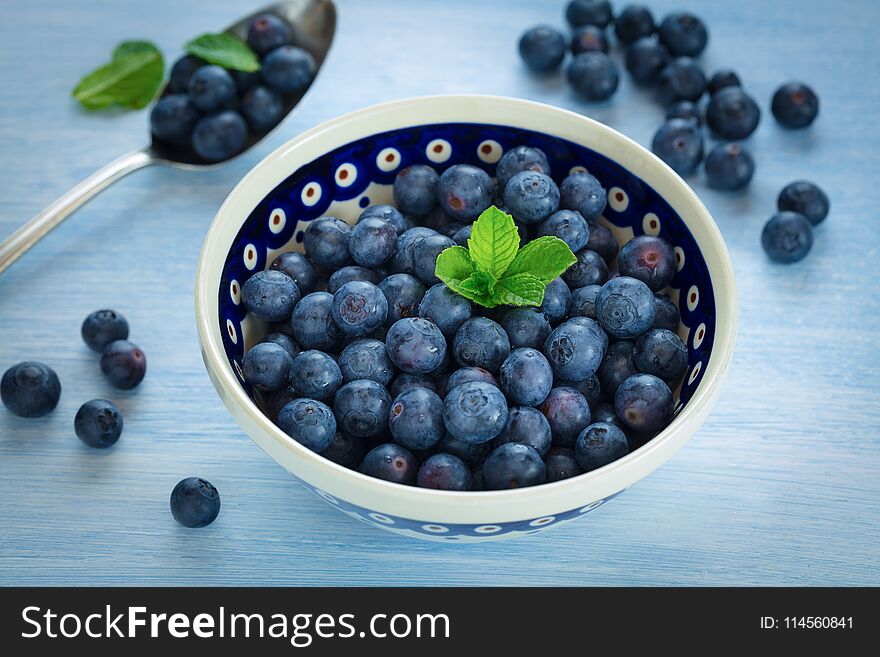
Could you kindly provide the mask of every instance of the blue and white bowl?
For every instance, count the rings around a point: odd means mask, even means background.
[[[264,159],[238,184],[221,207],[207,235],[199,263],[196,288],[196,314],[204,361],[219,395],[239,424],[264,450],[306,486],[345,514],[384,529],[419,538],[458,542],[482,541],[527,534],[583,516],[635,483],[667,460],[700,427],[716,398],[732,354],[737,317],[737,299],[731,260],[716,224],[691,188],[657,157],[614,130],[581,115],[542,104],[509,98],[478,96],[438,96],[396,101],[360,110],[321,125],[297,137]],[[462,493],[407,487],[372,478],[333,463],[292,440],[262,413],[241,373],[242,354],[264,334],[265,326],[247,313],[239,298],[242,285],[252,274],[264,269],[281,252],[301,249],[304,230],[312,219],[329,214],[353,223],[365,206],[391,202],[393,178],[402,167],[421,162],[442,169],[457,163],[472,163],[492,173],[504,150],[522,144],[540,147],[548,156],[554,176],[559,180],[572,170],[587,169],[603,183],[610,197],[603,219],[622,243],[639,233],[658,234],[674,244],[679,270],[672,284],[672,296],[682,315],[680,334],[688,349],[688,370],[676,395],[676,414],[671,424],[648,444],[608,466],[568,480],[519,490]]]

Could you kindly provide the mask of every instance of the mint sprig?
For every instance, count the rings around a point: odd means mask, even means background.
[[[161,53],[155,45],[146,41],[126,41],[117,46],[109,63],[96,69],[82,78],[73,90],[72,95],[88,110],[98,110],[116,105],[132,109],[140,109],[149,104],[155,96],[163,79],[164,61]]]
[[[218,65],[224,68],[245,72],[254,72],[260,70],[260,63],[259,59],[252,49],[242,40],[230,34],[224,33],[206,33],[188,42],[184,47],[185,52],[200,58],[209,63]]]
[[[540,237],[519,248],[519,233],[511,216],[493,206],[482,213],[473,225],[467,248],[456,246],[448,248],[438,255],[435,271],[436,276],[455,292],[485,307],[492,308],[499,305],[522,306],[538,306],[542,303],[546,285],[559,276],[575,262],[576,258],[566,243],[557,237],[549,236]]]

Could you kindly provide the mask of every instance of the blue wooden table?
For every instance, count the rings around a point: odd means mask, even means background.
[[[831,12],[826,2],[650,0],[658,13],[688,5],[707,20],[712,35],[704,65],[734,67],[763,107],[764,119],[750,142],[758,172],[747,193],[713,193],[698,175],[693,181],[729,243],[738,278],[741,312],[737,349],[724,390],[712,415],[692,441],[660,470],[590,517],[529,539],[476,546],[446,546],[398,538],[348,519],[299,487],[234,424],[214,393],[200,361],[193,316],[193,283],[200,242],[219,204],[246,171],[274,148],[308,127],[347,111],[392,98],[443,92],[487,92],[541,100],[589,114],[647,145],[663,114],[626,76],[611,102],[593,107],[573,97],[561,76],[538,80],[526,75],[515,53],[520,31],[540,21],[562,26],[562,1],[340,1],[338,39],[310,97],[269,142],[227,167],[199,175],[155,167],[132,175],[90,203],[0,278],[0,370],[24,359],[41,359],[56,368],[65,388],[57,411],[42,420],[21,420],[0,408],[0,584],[581,585],[880,585],[880,224],[878,217],[880,53],[876,38],[880,5],[872,0],[843,3]],[[85,114],[70,100],[70,89],[81,74],[105,59],[123,38],[152,38],[173,59],[188,37],[229,23],[258,4],[233,0],[187,3],[171,0],[6,2],[0,30],[0,234],[6,234],[91,171],[146,140],[146,112]],[[817,231],[815,249],[804,262],[790,267],[772,266],[760,249],[759,236],[781,186],[798,177],[816,181],[831,195],[831,216]],[[116,307],[130,319],[133,338],[148,354],[149,376],[135,393],[110,391],[78,333],[84,315],[100,307]],[[224,505],[218,521],[203,531],[186,531],[171,519],[167,500],[173,484],[188,474],[206,477],[219,487]],[[111,451],[88,450],[73,435],[72,417],[82,401],[103,395],[117,400],[125,415],[125,434]],[[779,82],[802,77],[821,94],[821,116],[811,130],[785,132],[769,117],[769,97]]]

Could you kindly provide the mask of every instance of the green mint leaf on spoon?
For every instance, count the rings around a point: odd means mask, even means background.
[[[214,34],[206,33],[188,42],[183,48],[186,52],[202,59],[211,64],[215,64],[227,69],[231,69],[246,72],[254,72],[260,70],[260,61],[248,44],[235,36],[225,33]]]
[[[98,110],[117,105],[133,109],[140,109],[149,104],[155,96],[162,82],[164,71],[164,62],[161,52],[151,43],[144,41],[128,41],[120,44],[115,48],[111,62],[100,67],[82,78],[71,94],[88,110]]]
[[[457,246],[446,249],[438,256],[435,270],[436,276],[455,292],[485,307],[491,308],[499,305],[522,306],[538,306],[542,303],[546,286],[576,262],[576,258],[564,241],[552,236],[540,237],[518,250],[519,236],[514,220],[511,216],[492,206],[480,215],[473,225],[467,249]]]

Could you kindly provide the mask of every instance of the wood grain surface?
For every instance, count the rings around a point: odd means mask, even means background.
[[[524,540],[452,547],[399,538],[350,520],[298,486],[236,426],[220,403],[202,367],[193,316],[193,284],[200,243],[215,211],[236,182],[267,153],[302,130],[352,109],[392,98],[448,92],[481,92],[533,98],[586,113],[647,144],[663,115],[649,94],[635,88],[624,74],[619,92],[607,104],[589,105],[575,97],[560,76],[536,80],[525,72],[515,52],[518,35],[536,22],[562,25],[562,0],[339,1],[339,31],[328,61],[309,97],[271,140],[231,165],[201,175],[156,167],[131,175],[90,203],[0,277],[0,370],[24,359],[39,359],[55,367],[65,387],[58,409],[46,419],[22,420],[0,408],[0,584],[583,585],[880,585],[880,253],[878,108],[880,104],[880,2],[799,2],[651,0],[657,14],[686,6],[706,19],[712,37],[703,61],[709,71],[724,65],[737,70],[765,113],[750,143],[758,171],[747,193],[712,193],[698,174],[691,181],[717,219],[734,259],[742,307],[737,348],[724,391],[706,424],[678,455],[627,493],[581,520]],[[93,170],[146,140],[146,112],[86,114],[71,101],[70,88],[123,38],[152,38],[173,59],[191,36],[223,26],[260,5],[256,1],[30,0],[5,3],[0,28],[0,234],[6,234]],[[799,177],[816,181],[829,193],[832,209],[807,260],[793,267],[772,265],[760,249],[759,236],[781,186]],[[133,338],[148,354],[149,371],[141,388],[125,395],[109,389],[78,333],[83,316],[100,307],[114,307],[129,317]],[[174,523],[167,506],[173,484],[188,474],[207,477],[220,489],[223,506],[219,519],[207,529],[191,532]],[[100,452],[83,447],[73,433],[73,415],[82,402],[102,395],[117,400],[125,415],[125,433],[115,448]],[[821,116],[811,129],[793,133],[777,127],[768,110],[774,87],[793,77],[810,82],[821,96]]]

